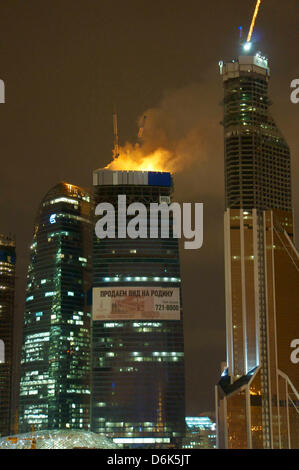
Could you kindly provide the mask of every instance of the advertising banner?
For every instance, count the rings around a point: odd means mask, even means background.
[[[174,288],[167,287],[163,288],[151,287],[102,287],[93,288],[92,320],[180,320],[180,292],[178,287]]]

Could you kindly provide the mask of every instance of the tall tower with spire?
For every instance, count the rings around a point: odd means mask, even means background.
[[[254,53],[246,42],[243,54],[236,60],[226,63],[220,62],[220,71],[223,81],[224,92],[223,109],[225,172],[225,216],[224,220],[226,304],[227,366],[216,389],[218,436],[218,448],[299,448],[299,382],[298,365],[292,358],[292,346],[294,338],[299,338],[298,324],[299,292],[299,257],[293,241],[293,220],[291,196],[291,174],[290,151],[286,141],[269,112],[268,84],[270,76],[268,61],[260,52]]]

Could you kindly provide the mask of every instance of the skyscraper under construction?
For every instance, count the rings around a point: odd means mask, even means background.
[[[291,197],[291,168],[289,147],[269,112],[268,84],[270,76],[268,60],[259,53],[249,54],[228,63],[220,62],[220,72],[223,78],[224,100],[225,191],[226,207],[224,223],[225,243],[227,366],[216,389],[218,436],[218,446],[230,448],[299,448],[299,365],[292,355],[295,338],[299,338],[298,323],[299,297],[299,260],[293,237],[293,221]]]
[[[147,238],[132,238],[117,231],[114,238],[94,239],[94,262],[92,328],[92,431],[111,436],[119,445],[130,446],[168,447],[179,445],[184,433],[185,405],[183,319],[182,317],[180,266],[177,238],[165,238],[150,238],[148,227]],[[95,170],[94,175],[94,196],[96,208],[99,203],[112,204],[110,223],[124,231],[118,204],[118,195],[126,196],[126,204],[143,203],[149,216],[150,203],[170,202],[173,184],[171,174],[154,172]],[[133,219],[132,215],[127,217],[128,222]],[[113,207],[116,213],[113,220]]]

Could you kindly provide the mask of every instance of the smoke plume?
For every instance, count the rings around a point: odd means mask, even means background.
[[[193,167],[200,165],[210,157],[213,152],[214,141],[213,132],[216,126],[219,133],[219,122],[215,116],[211,116],[209,110],[209,96],[206,91],[210,88],[203,82],[190,85],[178,90],[173,90],[166,93],[158,106],[147,110],[141,115],[137,124],[141,127],[145,115],[146,119],[142,140],[135,143],[128,142],[123,146],[119,146],[119,156],[112,161],[106,168],[114,170],[139,170],[168,171],[175,173],[189,170]]]

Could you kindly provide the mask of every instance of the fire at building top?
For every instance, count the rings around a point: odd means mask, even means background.
[[[113,121],[114,143],[112,153],[112,161],[104,168],[108,170],[131,171],[164,172],[171,172],[180,171],[183,167],[186,159],[185,152],[186,145],[181,145],[177,149],[166,135],[164,127],[166,123],[157,123],[151,111],[148,117],[144,115],[139,120],[139,129],[136,142],[127,142],[123,145],[119,145],[119,139],[118,122],[116,113],[113,114]],[[145,124],[146,119],[148,125],[145,131]]]
[[[112,160],[105,168],[110,170],[141,171],[161,171],[159,172],[167,171],[174,172],[177,167],[176,158],[168,149],[158,148],[147,154],[146,149],[138,144],[134,145],[128,143],[119,149],[119,155]]]

